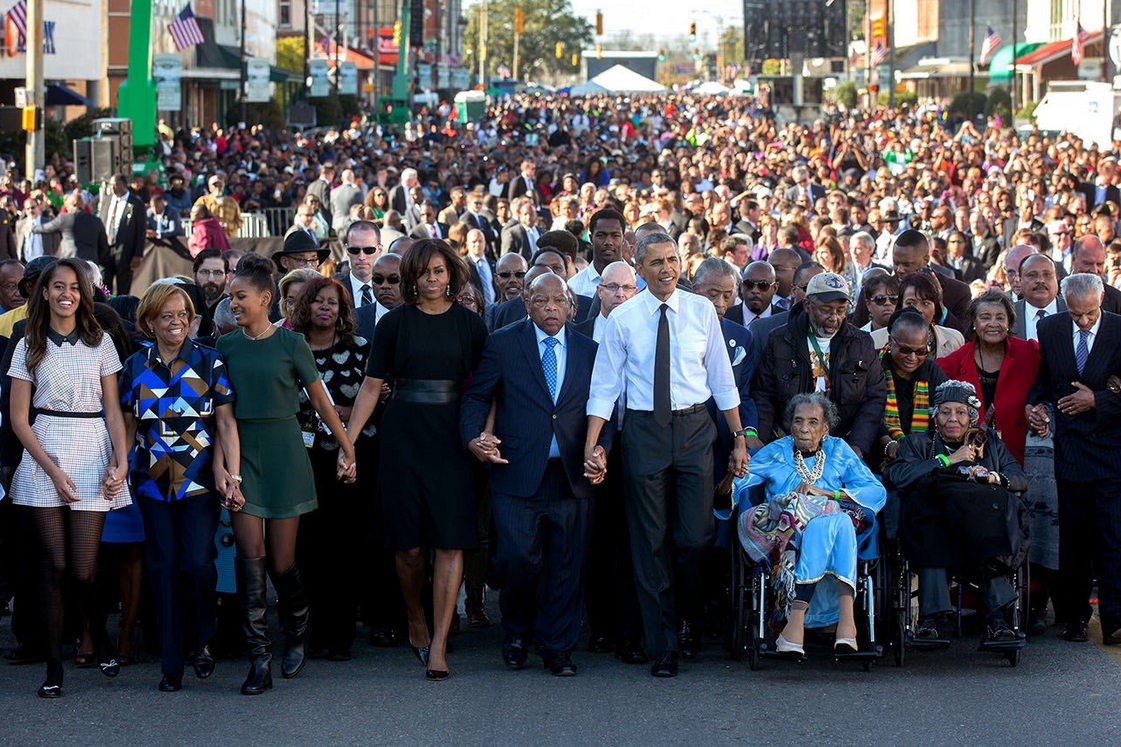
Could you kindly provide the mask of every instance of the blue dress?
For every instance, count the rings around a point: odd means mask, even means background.
[[[828,574],[855,588],[857,560],[857,536],[848,514],[837,512],[818,515],[808,521],[804,530],[797,534],[798,558],[794,573],[797,584],[814,583]],[[839,438],[827,437],[822,445],[825,461],[822,476],[814,484],[818,489],[845,491],[848,499],[873,512],[880,511],[886,500],[886,490],[846,442]],[[748,475],[735,481],[732,498],[732,508],[724,513],[735,515],[740,502],[748,503],[747,494],[751,486],[763,484],[767,500],[791,493],[803,481],[795,467],[792,438],[787,436],[763,447],[751,458]],[[806,627],[821,627],[838,621],[835,584],[820,584],[813,596],[806,617]],[[813,458],[807,458],[807,466],[812,466]]]

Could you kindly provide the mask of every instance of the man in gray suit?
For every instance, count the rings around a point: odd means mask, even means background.
[[[66,196],[64,203],[65,212],[46,224],[31,227],[32,234],[61,234],[58,257],[75,257],[101,264],[109,255],[108,239],[103,222],[95,215],[85,211],[83,199],[78,189]]]
[[[332,218],[332,227],[338,236],[344,236],[350,223],[350,210],[353,205],[361,204],[363,200],[362,192],[355,183],[355,176],[352,169],[344,169],[341,173],[340,178],[341,184],[330,191],[330,211]]]
[[[1038,323],[1042,318],[1067,311],[1065,302],[1059,295],[1058,274],[1056,263],[1045,254],[1029,254],[1020,264],[1019,276],[1022,298],[1014,303],[1016,317],[1012,332],[1018,338],[1038,341]]]

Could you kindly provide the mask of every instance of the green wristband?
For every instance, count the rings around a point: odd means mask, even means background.
[[[841,491],[839,490],[835,490],[834,493],[834,497],[833,495],[834,500],[839,502],[841,499]]]
[[[943,467],[950,467],[950,461],[948,457],[944,454],[940,454],[936,456],[936,459],[942,463]]]
[[[751,427],[745,427],[742,432],[745,437],[749,436],[758,438],[758,434],[755,428]]]

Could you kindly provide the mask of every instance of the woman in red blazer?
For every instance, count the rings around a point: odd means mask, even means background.
[[[992,288],[972,302],[968,313],[974,337],[962,347],[937,361],[939,365],[949,378],[972,383],[982,402],[985,416],[990,407],[995,407],[995,430],[1019,464],[1023,465],[1027,425],[1025,415],[1025,406],[1028,392],[1035,380],[1039,368],[1040,354],[1037,342],[1010,337],[1010,331],[1015,321],[1015,310],[1006,295]]]

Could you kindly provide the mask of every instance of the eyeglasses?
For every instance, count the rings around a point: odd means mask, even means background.
[[[473,296],[469,295],[462,295],[457,298],[458,303],[465,306],[469,305],[472,306],[476,306],[477,304],[476,300]]]
[[[384,246],[380,245],[368,246],[357,246],[347,245],[346,249],[349,254],[354,255],[361,253],[368,255],[372,255],[382,250]]]
[[[762,291],[767,291],[777,283],[770,281],[744,279],[742,282],[744,288],[749,290],[757,288]]]
[[[599,287],[604,290],[613,295],[621,290],[628,293],[635,292],[637,291],[637,285],[625,284],[609,283],[611,284],[601,284]]]
[[[1068,235],[1070,231],[1066,230],[1063,230],[1059,231],[1049,232],[1051,236],[1061,236]]]
[[[499,278],[508,279],[512,277],[516,277],[518,279],[523,279],[527,273],[524,271],[501,271],[496,273]]]
[[[871,297],[870,301],[877,305],[883,305],[887,304],[896,305],[899,296],[889,295],[879,295]]]
[[[372,281],[374,285],[391,284],[395,285],[400,283],[400,276],[396,274],[387,276],[376,274],[372,276]]]
[[[902,345],[893,336],[890,339],[892,343],[896,348],[900,354],[904,356],[911,355],[921,358],[925,358],[929,353],[928,347],[914,348]]]
[[[287,255],[290,262],[297,265],[301,265],[305,267],[317,267],[321,264],[318,256],[307,258],[309,257],[300,257],[291,255]]]
[[[226,270],[218,270],[200,269],[196,274],[203,277],[221,277],[226,274]]]

